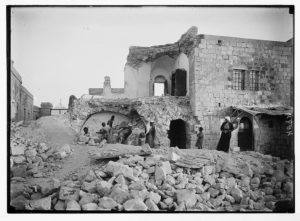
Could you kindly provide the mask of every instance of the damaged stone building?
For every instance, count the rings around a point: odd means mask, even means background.
[[[10,84],[11,92],[10,90],[11,101],[10,105],[11,111],[10,116],[12,121],[18,122],[23,120],[24,121],[33,120],[33,96],[22,84],[22,78],[18,71],[15,69],[13,60],[12,62],[11,60],[10,80],[11,78]]]
[[[119,114],[127,116],[140,118],[142,122],[155,121],[157,126],[160,145],[177,146],[181,148],[195,148],[196,132],[199,126],[204,127],[204,148],[215,149],[220,136],[220,127],[223,118],[227,115],[232,116],[236,123],[237,128],[233,133],[231,145],[239,146],[241,150],[251,150],[278,155],[291,151],[291,140],[285,133],[285,119],[293,113],[293,45],[293,39],[286,42],[279,42],[207,35],[199,34],[196,27],[191,27],[176,43],[149,47],[130,47],[124,71],[124,89],[113,89],[110,85],[110,79],[106,76],[103,88],[89,89],[89,95],[84,96],[75,102],[74,115],[81,118],[81,125],[96,118],[91,115],[103,113]],[[97,121],[107,121],[103,114]]]

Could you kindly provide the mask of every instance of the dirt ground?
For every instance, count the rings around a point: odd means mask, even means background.
[[[31,128],[33,134],[43,134],[46,144],[54,149],[57,149],[65,144],[69,144],[73,151],[71,155],[61,161],[55,163],[61,165],[61,169],[54,172],[54,177],[62,180],[67,177],[75,174],[79,177],[85,174],[89,170],[93,167],[97,166],[96,162],[91,162],[89,158],[88,151],[97,148],[96,146],[80,145],[76,144],[75,140],[76,138],[76,132],[71,128],[65,124],[61,117],[55,116],[41,117]],[[43,182],[44,178],[32,178],[29,183],[36,183]]]

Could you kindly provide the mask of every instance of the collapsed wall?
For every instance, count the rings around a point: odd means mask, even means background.
[[[186,97],[153,97],[130,99],[125,98],[123,99],[106,99],[96,96],[83,96],[74,102],[74,107],[71,113],[71,118],[79,124],[81,128],[78,130],[80,131],[87,120],[93,115],[101,113],[110,113],[110,115],[106,115],[104,116],[121,115],[128,118],[133,123],[133,127],[138,127],[144,129],[147,123],[153,121],[155,124],[157,140],[160,146],[170,146],[170,141],[168,137],[168,133],[170,129],[170,125],[173,120],[181,120],[186,124],[185,133],[187,137],[186,142],[186,148],[193,148],[196,139],[196,135],[193,131],[193,127],[196,123],[196,121],[193,117],[190,106],[189,99]],[[102,118],[102,122],[107,122],[108,118]],[[100,123],[99,128],[100,130],[101,124]]]

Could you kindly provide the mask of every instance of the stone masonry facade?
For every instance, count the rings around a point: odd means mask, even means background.
[[[205,138],[205,146],[211,149],[216,147],[220,134],[220,121],[226,114],[230,114],[228,107],[238,105],[267,105],[271,104],[286,105],[292,105],[290,100],[293,75],[293,68],[292,63],[293,57],[293,46],[290,41],[286,42],[278,42],[214,36],[206,35],[199,35],[200,43],[194,50],[190,57],[190,97],[193,111],[200,121],[204,128]],[[245,87],[243,90],[239,89],[234,89],[235,80],[233,75],[235,71],[244,71],[245,75]],[[249,82],[249,75],[252,70],[256,71],[259,77],[257,90],[251,90]]]

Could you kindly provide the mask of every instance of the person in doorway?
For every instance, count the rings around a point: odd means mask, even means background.
[[[107,123],[108,131],[108,135],[107,139],[108,137],[107,142],[110,143],[111,143],[113,138],[113,124],[115,116],[113,114],[110,119],[109,119]]]
[[[220,129],[221,131],[221,135],[217,148],[217,150],[227,152],[229,151],[231,135],[231,133],[234,129],[233,124],[232,124],[229,116],[226,116],[225,119],[224,124],[223,122]]]
[[[89,137],[90,136],[89,129],[88,127],[84,127],[83,130],[83,135],[87,137]]]
[[[113,126],[113,124],[115,116],[113,114],[110,119],[111,120],[108,120],[107,124],[111,129]]]
[[[119,132],[120,143],[125,144],[127,144],[127,139],[130,135],[132,132],[132,125],[130,122],[127,127],[123,127]]]
[[[199,131],[197,135],[197,139],[196,146],[198,149],[202,149],[203,147],[203,142],[204,138],[203,129],[202,127],[199,127]]]
[[[108,138],[108,130],[106,126],[105,122],[102,122],[102,128],[98,131],[100,132],[96,132],[100,134],[99,135],[100,142],[105,139],[106,141]]]
[[[155,142],[154,142],[156,134],[156,131],[154,122],[150,122],[150,128],[147,133],[146,136],[146,143],[148,143],[151,148],[154,148],[155,146]]]

